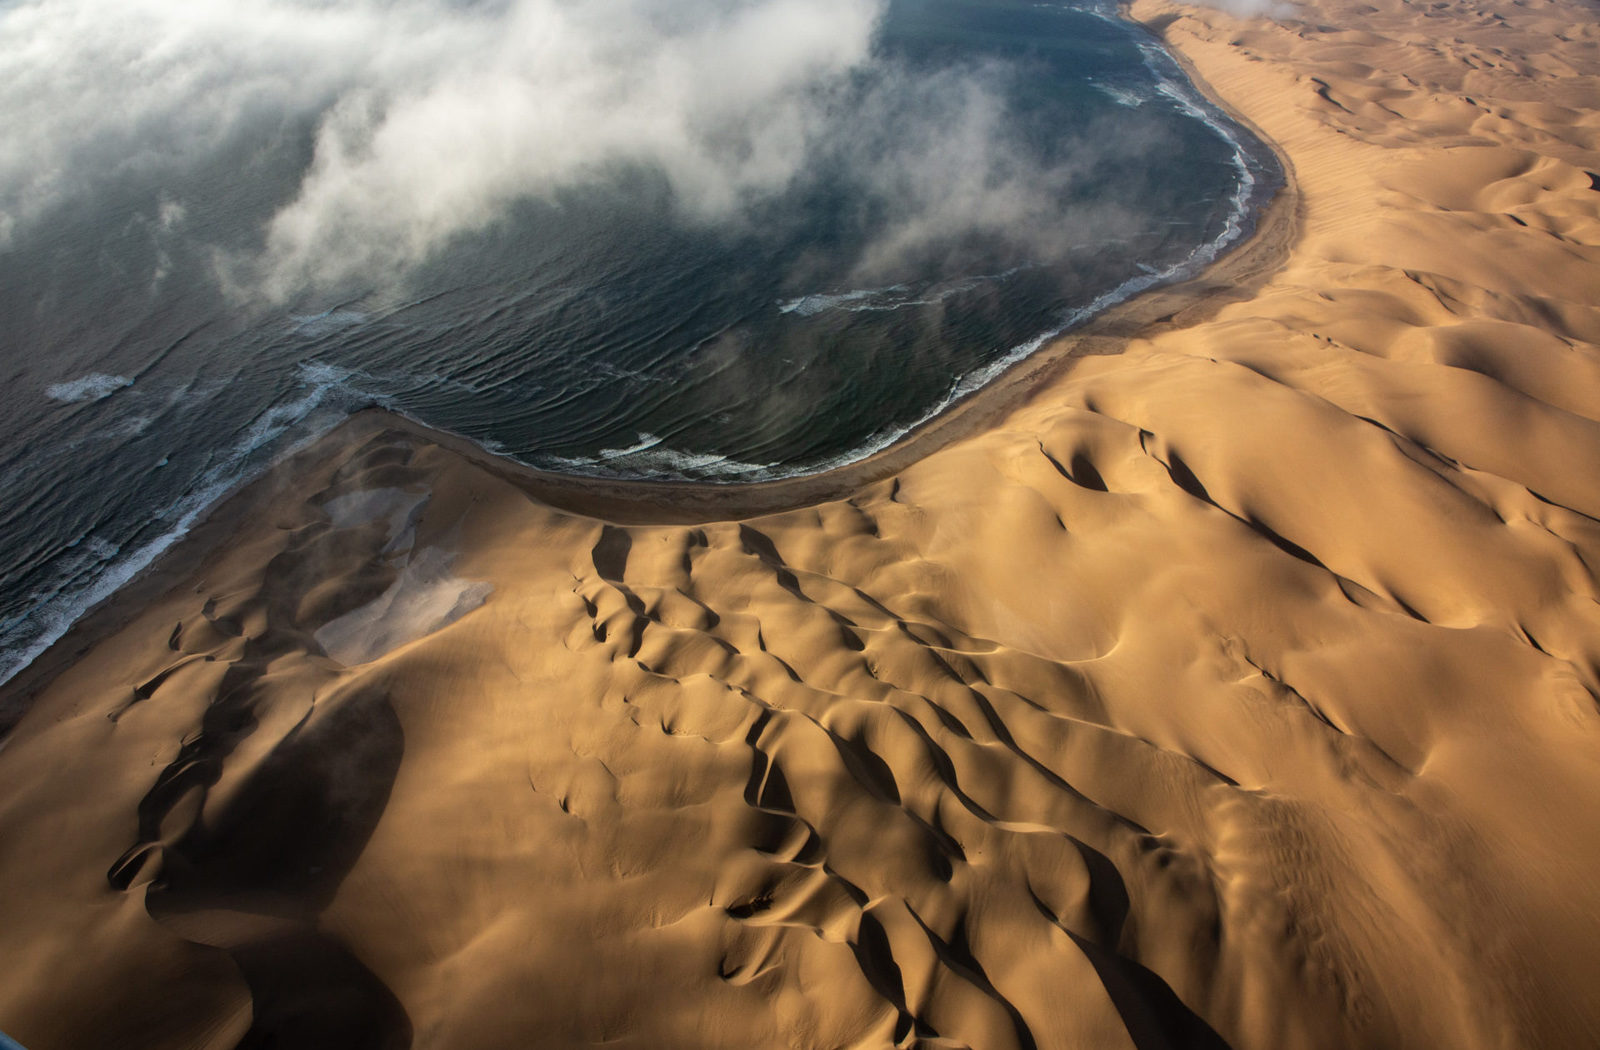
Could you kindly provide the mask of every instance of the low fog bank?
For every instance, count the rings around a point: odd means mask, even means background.
[[[1062,203],[1106,158],[1160,148],[1131,129],[1098,128],[1093,142],[1043,154],[1024,145],[1003,116],[1007,81],[1018,70],[992,62],[921,70],[883,59],[874,42],[886,10],[883,0],[247,0],[213,6],[174,0],[39,0],[0,7],[0,116],[10,130],[0,144],[0,245],[37,232],[61,209],[137,186],[151,236],[210,242],[219,280],[240,296],[282,303],[310,293],[396,285],[456,239],[492,228],[524,200],[558,202],[564,190],[643,170],[667,181],[673,205],[687,222],[749,223],[764,203],[824,168],[874,208],[874,236],[856,261],[854,277],[869,282],[952,242],[1004,236],[1042,261],[1129,226],[1113,204],[1063,220]],[[228,243],[196,218],[196,198],[233,192],[255,180],[247,244]]]

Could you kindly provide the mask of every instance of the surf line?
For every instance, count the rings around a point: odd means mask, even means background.
[[[852,449],[830,457],[788,466],[746,463],[722,458],[721,465],[732,470],[721,477],[677,478],[659,473],[661,462],[648,479],[604,467],[606,462],[563,459],[549,475],[621,485],[675,482],[704,490],[734,491],[767,483],[817,479],[884,454],[1065,334],[1143,292],[1196,276],[1254,229],[1254,217],[1284,179],[1266,148],[1252,152],[1247,130],[1193,87],[1182,66],[1143,28],[1104,2],[1090,6],[1059,5],[1101,19],[1129,35],[1156,84],[1156,92],[1221,137],[1232,148],[1231,162],[1239,176],[1220,233],[1180,261],[1161,270],[1149,268],[1061,317],[1060,321],[979,368],[954,378],[944,397],[913,422],[883,428]],[[271,407],[255,420],[221,462],[204,473],[176,509],[176,519],[164,532],[125,556],[115,556],[98,580],[69,596],[65,606],[52,609],[43,628],[0,649],[0,686],[21,673],[86,615],[158,559],[206,517],[212,509],[284,457],[309,446],[338,425],[339,419],[310,420],[318,409],[332,409],[342,419],[363,408],[381,407],[427,432],[450,433],[409,415],[387,398],[359,389],[357,373],[310,363],[301,367],[302,396],[291,404]],[[449,434],[490,458],[542,473],[549,469],[504,456],[485,442],[462,435]],[[310,422],[307,433],[297,434],[267,462],[249,462],[263,449]],[[43,596],[25,615],[37,617],[54,599]],[[14,622],[0,625],[0,635],[11,635]],[[658,440],[646,443],[649,450],[664,454]]]
[[[273,463],[314,443],[339,425],[351,412],[381,401],[351,388],[352,372],[326,365],[308,364],[301,367],[299,376],[304,392],[294,401],[269,407],[247,425],[233,445],[193,483],[170,513],[170,525],[126,554],[120,547],[112,547],[92,581],[79,589],[71,587],[80,570],[53,581],[56,591],[30,596],[30,605],[20,616],[0,624],[0,637],[8,643],[0,647],[0,686],[10,681],[66,634],[86,614],[113,595],[173,547],[227,497],[269,470]],[[11,639],[29,620],[38,628],[29,636]],[[270,457],[252,463],[264,449],[274,452]],[[293,437],[283,448],[271,449],[288,435]],[[323,408],[333,409],[320,419],[312,419]],[[304,425],[306,433],[291,434]]]
[[[1219,234],[1164,269],[1147,267],[1080,307],[1068,311],[1054,324],[982,366],[954,377],[944,397],[913,421],[881,428],[854,448],[826,458],[789,465],[748,463],[723,457],[676,453],[652,441],[653,455],[643,470],[628,470],[627,456],[546,459],[541,467],[583,478],[621,483],[654,480],[721,486],[782,481],[814,477],[862,462],[884,452],[990,384],[1052,342],[1145,291],[1195,277],[1254,230],[1254,219],[1283,181],[1272,152],[1262,144],[1254,150],[1249,132],[1192,85],[1186,72],[1145,27],[1123,16],[1114,4],[1103,1],[1086,5],[1057,4],[1049,6],[1094,17],[1126,33],[1155,83],[1155,92],[1185,115],[1200,122],[1228,144],[1237,178]],[[779,303],[780,310],[808,315],[827,309],[896,309],[919,301],[894,296],[907,291],[905,285],[835,294],[815,294]],[[717,475],[695,477],[670,471],[675,462],[701,467],[725,466]]]

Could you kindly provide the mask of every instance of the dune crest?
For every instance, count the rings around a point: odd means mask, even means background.
[[[1193,296],[1108,354],[1062,358],[1000,421],[840,499],[739,520],[652,522],[648,503],[605,518],[551,506],[534,479],[400,421],[367,413],[234,499],[176,567],[65,656],[0,745],[0,1027],[34,1050],[91,1045],[489,1048],[532,1045],[874,1047],[1584,1048],[1600,1043],[1600,893],[1600,581],[1600,31],[1583,2],[1314,2],[1274,21],[1138,0],[1131,13],[1163,36],[1215,95],[1280,148],[1296,184],[1297,238],[1283,268],[1232,294]]]

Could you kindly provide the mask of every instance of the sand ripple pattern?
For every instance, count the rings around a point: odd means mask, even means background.
[[[0,1025],[28,1046],[956,1048],[1590,1048],[1599,1044],[1600,651],[1600,34],[1586,5],[1319,1],[1276,23],[1140,0],[1133,12],[1164,33],[1216,91],[1286,151],[1299,193],[1289,260],[1117,342],[1118,354],[1073,358],[997,425],[835,501],[757,517],[672,524],[644,494],[604,519],[556,507],[535,479],[395,421],[365,416],[235,499],[226,544],[198,535],[165,583],[126,599],[100,637],[80,638],[36,696],[5,695],[0,716],[28,711],[0,741]],[[432,550],[473,600],[426,602],[428,616],[348,620],[396,585],[400,553]]]

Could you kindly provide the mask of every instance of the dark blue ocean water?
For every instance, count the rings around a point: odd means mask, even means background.
[[[1097,9],[999,0],[894,0],[876,29],[870,60],[831,82],[809,109],[804,165],[718,214],[685,210],[674,178],[646,160],[609,165],[548,192],[512,200],[493,221],[455,234],[397,280],[352,274],[266,299],[231,289],[218,259],[259,248],[266,224],[306,177],[327,106],[277,109],[187,165],[133,164],[13,235],[0,257],[0,679],[17,671],[87,608],[156,557],[218,497],[292,446],[365,405],[380,404],[538,467],[581,474],[737,483],[824,470],[884,447],[1067,327],[1153,284],[1192,273],[1240,237],[1278,178],[1267,153],[1198,97],[1143,33]]]

